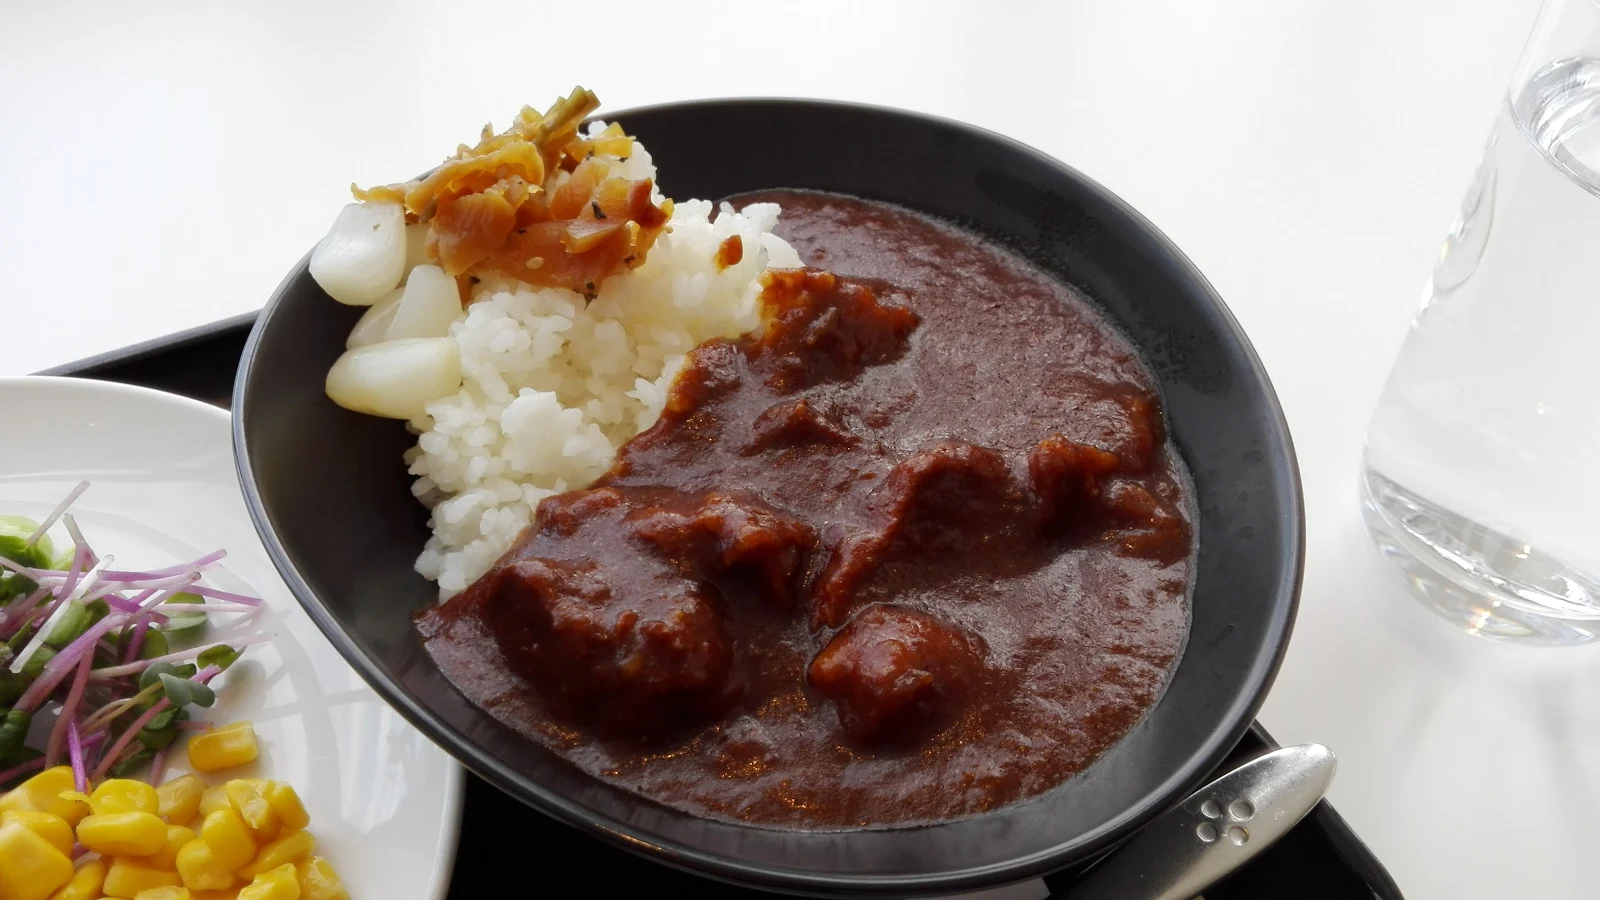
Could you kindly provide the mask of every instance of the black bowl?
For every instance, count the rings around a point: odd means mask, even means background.
[[[1286,646],[1302,571],[1303,519],[1296,466],[1286,424],[1262,366],[1223,302],[1190,262],[1154,227],[1114,195],[1062,163],[998,135],[953,122],[898,111],[827,102],[731,99],[637,109],[612,115],[651,149],[669,196],[713,198],[779,186],[824,189],[902,204],[989,234],[1086,292],[1142,351],[1164,394],[1171,432],[1192,472],[1199,506],[1199,550],[1190,641],[1166,694],[1132,732],[1083,773],[1037,799],[966,820],[925,827],[827,833],[784,831],[705,820],[668,809],[577,772],[468,703],[431,663],[412,630],[409,612],[433,602],[436,590],[411,569],[426,537],[425,512],[410,493],[401,453],[413,442],[400,423],[346,412],[324,397],[323,382],[360,310],[330,301],[309,277],[304,259],[290,272],[260,317],[244,354],[235,390],[235,449],[244,490],[258,530],[283,577],[317,624],[357,671],[409,720],[479,775],[539,810],[635,852],[700,873],[768,888],[822,894],[951,892],[1019,880],[1088,859],[1124,838],[1197,786],[1251,723]]]

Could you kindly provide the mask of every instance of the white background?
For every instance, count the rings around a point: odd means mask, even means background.
[[[851,99],[937,113],[1004,132],[1078,167],[1123,196],[1173,238],[1212,280],[1256,343],[1286,408],[1303,469],[1310,532],[1305,590],[1291,651],[1261,718],[1282,742],[1327,742],[1342,760],[1332,799],[1413,898],[1594,897],[1600,890],[1592,855],[1600,840],[1600,657],[1595,651],[1513,650],[1459,634],[1412,603],[1371,549],[1359,520],[1354,480],[1365,422],[1483,143],[1536,7],[1536,0],[1276,0],[1018,3],[999,2],[597,3],[65,2],[0,1],[0,375],[24,373],[257,308],[345,202],[348,184],[391,181],[425,169],[487,121],[502,125],[524,102],[543,105],[578,82],[597,90],[608,108],[720,95],[788,95]]]

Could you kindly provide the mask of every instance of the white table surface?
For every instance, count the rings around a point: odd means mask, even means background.
[[[543,105],[578,81],[598,91],[608,108],[715,95],[786,95],[852,99],[937,113],[1005,132],[1084,170],[1142,210],[1197,262],[1240,318],[1272,375],[1293,429],[1305,483],[1309,538],[1305,587],[1292,647],[1261,718],[1281,742],[1324,741],[1342,760],[1331,798],[1413,898],[1592,897],[1600,891],[1589,853],[1600,844],[1600,704],[1593,699],[1600,651],[1511,649],[1462,635],[1414,605],[1370,547],[1357,512],[1355,476],[1365,422],[1486,135],[1537,0],[1255,0],[1108,2],[617,2],[607,3],[47,2],[0,1],[0,374],[25,373],[260,307],[287,268],[322,234],[351,182],[378,183],[421,171],[488,120],[502,125],[524,101]],[[598,25],[634,17],[657,24],[591,34]]]

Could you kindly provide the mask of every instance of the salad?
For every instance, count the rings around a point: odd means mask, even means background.
[[[185,563],[142,572],[118,568],[112,555],[93,550],[69,510],[90,485],[83,481],[41,522],[14,515],[0,515],[0,792],[39,770],[70,764],[78,792],[106,778],[141,775],[152,784],[160,784],[168,753],[181,733],[210,728],[200,716],[217,701],[211,682],[237,660],[246,647],[272,639],[255,625],[261,599],[221,590],[207,583],[207,572],[226,556],[222,549]],[[48,532],[60,521],[72,543],[58,548]],[[211,633],[220,619],[228,619],[226,640]]]

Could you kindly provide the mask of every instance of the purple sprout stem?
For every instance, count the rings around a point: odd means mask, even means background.
[[[123,580],[111,580],[105,578],[105,572],[100,573],[103,583],[103,590],[160,589],[186,583],[190,583],[199,579],[201,573],[196,570],[175,575],[158,578]]]
[[[83,727],[87,730],[95,730],[108,725],[144,699],[149,699],[160,693],[160,685],[153,685],[148,688],[137,692],[129,696],[109,702],[86,718]]]
[[[148,780],[151,785],[158,787],[162,784],[168,754],[172,744],[168,745],[157,750],[151,764],[150,774]]]
[[[17,631],[21,630],[22,622],[27,616],[44,598],[50,594],[50,588],[42,587],[22,599],[15,601],[4,609],[0,609],[0,637],[8,638]],[[14,619],[18,621],[18,626],[15,630],[9,629],[9,623]]]
[[[164,662],[176,663],[193,659],[205,651],[221,646],[229,646],[237,649],[272,640],[275,635],[264,633],[218,641],[154,658],[141,660],[121,665],[91,670],[91,678],[98,681],[117,679],[140,672],[154,664]]]
[[[81,793],[88,793],[87,770],[85,766],[84,746],[79,734],[75,719],[69,719],[67,731],[67,740],[70,763],[74,773],[74,780],[75,790]]]
[[[105,742],[109,737],[109,732],[105,730],[100,730],[83,737],[80,742],[84,756],[84,784],[88,785],[88,771],[94,758],[93,753],[94,749]],[[78,730],[81,734],[84,729],[80,728]]]
[[[116,761],[142,728],[171,705],[165,696],[127,727],[113,744],[108,748],[92,776],[93,780],[99,780]],[[222,671],[219,667],[209,666],[197,672],[190,680],[203,685]]]
[[[262,602],[260,598],[229,592],[206,586],[195,585],[190,592],[199,595],[255,608],[261,606]]]
[[[53,580],[63,577],[66,573],[49,570],[41,570],[28,567],[5,557],[0,557],[0,566],[37,582],[45,580]]]
[[[92,775],[92,780],[98,781],[102,778],[142,728],[171,705],[164,696],[129,725],[105,753]]]
[[[117,581],[125,581],[160,578],[170,576],[197,573],[206,567],[226,557],[226,550],[216,550],[189,563],[141,572],[114,570],[103,573],[104,577]]]
[[[6,783],[19,776],[35,770],[41,770],[45,767],[43,758],[39,757],[0,772],[0,784]]]
[[[90,550],[85,543],[79,542],[76,546],[71,565],[59,592],[59,597],[63,598],[70,596],[86,566]]]
[[[81,656],[92,660],[94,646],[104,633],[126,622],[126,616],[112,614],[106,616],[87,630],[47,663],[41,673],[18,699],[13,708],[31,712],[64,678]]]
[[[66,698],[61,704],[57,718],[49,734],[45,756],[47,768],[55,766],[58,762],[62,746],[67,738],[68,726],[75,722],[88,679],[88,673],[93,661],[93,653],[81,653],[81,659]]]
[[[122,661],[124,663],[129,663],[137,659],[150,623],[147,618],[139,621],[135,627]]]

